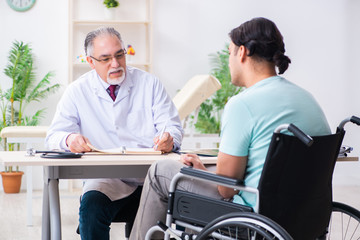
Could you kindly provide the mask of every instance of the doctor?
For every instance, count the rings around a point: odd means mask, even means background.
[[[47,134],[46,142],[48,149],[64,149],[73,152],[86,152],[91,151],[87,142],[100,149],[117,148],[122,146],[131,147],[153,147],[166,153],[179,148],[181,143],[183,132],[176,108],[158,78],[146,72],[126,65],[125,46],[119,33],[113,28],[103,27],[88,33],[84,44],[87,60],[92,69],[67,87],[57,107],[56,113]],[[109,239],[109,232],[112,219],[119,213],[129,208],[133,204],[138,204],[141,192],[142,179],[89,179],[84,182],[82,198],[79,211],[80,219],[80,231],[81,239]],[[166,131],[159,140],[159,134],[166,124]]]

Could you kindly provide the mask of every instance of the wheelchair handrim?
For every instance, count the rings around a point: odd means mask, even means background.
[[[236,221],[241,222],[245,222],[257,225],[263,228],[268,230],[276,237],[280,240],[286,240],[273,228],[267,224],[264,223],[255,219],[251,219],[244,217],[232,217],[234,218],[225,219],[215,224],[214,227],[217,226],[224,224],[230,223]]]

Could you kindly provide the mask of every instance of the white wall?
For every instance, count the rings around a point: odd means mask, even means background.
[[[14,11],[7,5],[6,1],[0,1],[0,31],[1,35],[0,42],[0,80],[1,86],[5,89],[10,88],[11,80],[3,74],[3,70],[6,66],[8,54],[14,40],[21,41],[31,44],[35,58],[35,65],[38,79],[42,78],[48,71],[54,71],[55,75],[53,82],[57,82],[63,85],[63,90],[66,86],[68,76],[67,72],[68,66],[67,56],[68,42],[68,6],[67,1],[43,0],[37,0],[34,7],[30,10],[22,13]],[[61,94],[59,90],[59,93],[49,97],[48,101],[44,101],[40,103],[35,103],[32,109],[47,108],[47,117],[44,119],[43,124],[49,124],[55,111],[55,106]],[[31,107],[27,110],[31,111]]]
[[[174,96],[177,90],[181,88],[189,78],[196,74],[209,73],[210,69],[209,55],[223,48],[229,41],[228,34],[231,29],[254,17],[261,16],[272,19],[278,26],[284,37],[287,53],[293,62],[284,76],[312,93],[322,106],[333,130],[343,118],[352,115],[360,115],[359,103],[356,98],[360,83],[357,68],[359,64],[360,48],[358,44],[360,40],[360,2],[352,0],[308,0],[298,1],[276,0],[269,1],[265,0],[246,1],[242,0],[153,0],[153,71],[163,82],[170,95]],[[48,70],[56,70],[54,81],[60,83],[65,87],[67,83],[68,11],[67,1],[37,0],[36,5],[28,12],[18,13],[9,8],[5,1],[0,1],[0,69],[5,67],[7,54],[14,39],[31,42],[37,59],[38,77],[43,76]],[[360,170],[359,163],[339,163],[336,170],[335,182],[346,182],[342,176],[350,176],[352,183],[360,184],[357,172]],[[349,125],[345,143],[354,146],[354,155],[360,155],[360,129]],[[48,108],[46,118],[42,123],[46,125],[50,123],[54,113],[56,104],[63,90],[40,104]],[[6,78],[1,71],[0,80],[2,87]]]
[[[36,75],[39,80],[49,71],[55,71],[55,76],[52,83],[62,83],[62,89],[57,93],[50,96],[47,100],[40,103],[34,103],[27,108],[27,112],[31,112],[42,108],[46,108],[46,116],[41,123],[44,125],[49,125],[55,112],[56,104],[67,84],[68,72],[67,52],[68,46],[68,1],[42,0],[37,0],[34,7],[30,10],[26,12],[20,13],[13,10],[7,5],[6,1],[0,1],[0,84],[3,89],[9,88],[11,84],[11,80],[2,72],[7,64],[7,58],[11,47],[14,40],[31,43],[35,59]],[[34,188],[41,189],[43,185],[42,176],[42,167],[33,167],[33,183]],[[26,176],[24,175],[22,183],[22,189],[26,188]],[[67,187],[67,181],[62,181],[61,186]],[[0,169],[4,169],[1,165]],[[25,168],[20,169],[25,170]]]

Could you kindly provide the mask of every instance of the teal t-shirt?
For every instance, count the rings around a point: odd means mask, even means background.
[[[248,156],[248,160],[244,180],[246,186],[257,188],[266,156],[273,132],[280,124],[292,123],[309,135],[313,136],[330,134],[331,132],[325,116],[321,108],[311,94],[294,84],[279,76],[275,76],[262,80],[235,96],[231,98],[225,107],[222,119],[220,151],[227,154],[235,156]],[[250,193],[242,192],[234,196],[234,202],[251,206],[255,206],[255,195]]]

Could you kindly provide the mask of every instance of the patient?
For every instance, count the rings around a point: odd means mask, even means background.
[[[221,139],[216,169],[217,174],[244,180],[245,185],[257,188],[273,131],[281,124],[292,123],[310,135],[324,135],[332,133],[322,110],[311,94],[298,86],[279,76],[286,71],[291,61],[285,54],[283,38],[275,24],[270,20],[263,18],[255,18],[242,24],[230,32],[231,42],[229,46],[229,64],[231,76],[231,80],[234,85],[246,87],[246,90],[235,96],[226,104],[222,118]],[[200,169],[207,170],[197,155],[186,154],[181,156],[181,162],[160,161],[153,164],[149,170],[145,181],[138,211],[130,240],[143,240],[148,229],[156,224],[158,220],[165,221],[167,205],[169,184],[174,175],[185,165]],[[237,192],[230,188],[192,181],[186,180],[179,183],[177,188],[219,199],[228,199],[236,203],[255,206],[255,197],[252,193]]]

